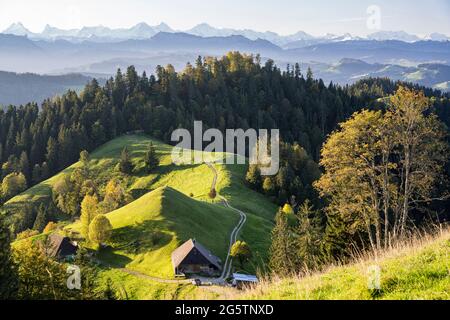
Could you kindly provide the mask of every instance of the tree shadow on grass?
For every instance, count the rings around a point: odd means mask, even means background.
[[[146,177],[152,174],[156,175],[147,183],[148,186],[152,186],[157,184],[166,174],[172,173],[176,171],[181,171],[191,169],[198,167],[198,165],[181,165],[179,166],[171,164],[169,165],[160,165],[156,171],[152,173],[148,173],[145,169],[142,168],[132,174],[134,177],[141,178]],[[133,189],[130,191],[133,198],[136,200],[148,193],[154,191],[154,190],[147,188],[140,188],[138,189]]]
[[[108,267],[121,268],[125,268],[128,264],[132,262],[132,261],[133,260],[126,256],[120,254],[116,252],[113,248],[109,247],[108,248],[104,248],[98,255],[98,257],[101,262]]]
[[[131,226],[127,226],[113,231],[113,235],[111,241],[115,250],[119,250],[127,254],[138,254],[159,249],[165,246],[172,241],[173,236],[167,232],[159,231],[162,230],[167,229],[166,223],[159,221],[144,221],[146,222],[137,223]]]
[[[180,171],[195,168],[199,166],[198,164],[176,165],[171,163],[171,164],[164,165],[160,164],[157,169],[153,172],[149,173],[144,167],[141,167],[133,173],[133,176],[142,178],[152,174],[158,175],[158,179],[161,175],[163,175],[174,172],[175,171]]]

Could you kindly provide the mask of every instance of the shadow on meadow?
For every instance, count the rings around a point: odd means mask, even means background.
[[[128,226],[114,230],[111,241],[114,251],[120,251],[126,254],[138,254],[149,251],[156,250],[165,246],[172,241],[172,235],[162,231],[167,228],[167,223],[159,221],[144,221],[146,222],[137,223],[131,226]]]

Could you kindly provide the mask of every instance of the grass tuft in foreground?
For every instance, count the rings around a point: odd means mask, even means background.
[[[398,300],[450,300],[450,231],[441,232],[439,237],[434,239],[426,236],[419,239],[415,239],[384,252],[358,257],[354,263],[346,266],[334,266],[319,274],[314,274],[303,276],[297,276],[281,279],[263,280],[259,286],[253,289],[233,295],[228,298],[237,299],[252,299],[275,300],[281,299],[298,300],[366,300],[375,299]],[[374,266],[381,267],[380,282],[380,290],[369,290],[370,274],[369,269]]]

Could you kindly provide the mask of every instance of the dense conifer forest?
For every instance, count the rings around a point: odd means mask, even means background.
[[[9,106],[0,111],[0,147],[1,179],[4,183],[1,200],[4,202],[24,190],[48,178],[77,160],[82,149],[90,151],[108,141],[127,132],[142,131],[165,142],[170,142],[171,131],[178,128],[192,129],[194,120],[201,120],[206,128],[232,129],[237,128],[249,128],[280,129],[283,145],[282,152],[282,167],[275,182],[254,180],[251,187],[267,194],[273,201],[281,205],[288,202],[293,194],[299,204],[308,199],[318,208],[324,205],[311,185],[321,174],[318,164],[322,146],[327,136],[355,112],[365,108],[376,110],[385,108],[384,98],[394,93],[400,84],[386,79],[364,79],[354,85],[343,87],[314,78],[311,70],[300,70],[299,63],[282,71],[270,60],[262,64],[259,56],[244,55],[237,52],[231,52],[221,58],[199,57],[194,64],[188,63],[184,70],[177,72],[172,65],[157,68],[154,75],[138,75],[134,67],[130,66],[125,72],[118,70],[116,76],[108,80],[104,86],[100,86],[96,80],[92,80],[79,95],[72,90],[59,97],[46,100],[40,105],[33,103],[21,106]],[[450,125],[449,98],[437,91],[406,84],[410,87],[424,91],[426,96],[432,98],[434,111],[445,124]],[[297,164],[291,162],[289,154],[297,154]],[[23,229],[30,227],[35,223],[31,221]]]

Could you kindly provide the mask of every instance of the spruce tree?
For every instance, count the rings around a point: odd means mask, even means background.
[[[80,157],[79,161],[81,162],[82,173],[84,178],[87,179],[89,178],[89,165],[90,157],[89,153],[85,150],[84,150],[80,153]]]
[[[246,175],[246,180],[252,188],[259,189],[261,185],[262,178],[261,177],[260,169],[255,165],[250,165],[249,169]]]
[[[269,266],[272,272],[278,275],[286,276],[296,271],[296,262],[297,260],[296,255],[295,242],[292,231],[288,224],[286,214],[280,210],[276,216],[276,224],[271,234],[272,243],[270,249],[270,257]]]
[[[45,205],[41,204],[38,209],[35,221],[33,226],[33,230],[38,230],[36,231],[42,232],[43,231],[47,224],[48,220],[47,210]]]
[[[298,222],[296,231],[297,251],[300,267],[304,272],[319,267],[323,261],[321,247],[323,236],[321,225],[318,215],[318,212],[314,210],[308,199],[300,207],[297,214]]]
[[[55,172],[58,168],[58,148],[56,140],[52,137],[50,137],[47,144],[47,148],[46,161],[50,172]]]
[[[21,154],[19,162],[20,171],[24,174],[28,183],[30,180],[30,171],[29,160],[26,152],[24,150]]]
[[[156,169],[159,164],[159,160],[157,157],[155,148],[152,142],[150,142],[147,153],[146,152],[145,159],[145,166],[148,173],[149,173]]]
[[[122,152],[119,164],[119,168],[122,173],[127,174],[131,174],[133,170],[133,166],[130,159],[130,155],[127,147],[125,147]]]
[[[4,219],[4,215],[0,213],[0,300],[14,299],[16,296],[18,288],[18,281],[14,265],[12,260],[11,249],[10,241],[11,241],[9,228],[6,225]]]

